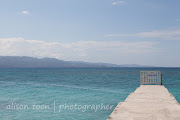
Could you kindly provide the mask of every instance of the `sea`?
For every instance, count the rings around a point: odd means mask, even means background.
[[[180,103],[180,68],[71,68],[51,69],[47,69],[39,68],[33,69],[27,68],[29,69],[0,69],[0,119],[3,120],[106,120],[119,102],[123,102],[130,93],[136,90],[136,88],[140,86],[140,71],[149,71],[153,70],[162,72],[163,84],[176,99]]]

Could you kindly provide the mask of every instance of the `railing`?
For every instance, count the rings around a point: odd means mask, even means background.
[[[162,85],[162,75],[160,71],[140,71],[140,83],[141,85],[148,84],[155,84]]]

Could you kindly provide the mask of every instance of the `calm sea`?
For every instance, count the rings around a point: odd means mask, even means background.
[[[124,101],[126,97],[138,87],[140,79],[139,75],[141,70],[158,70],[162,72],[163,76],[163,83],[174,96],[180,103],[180,68],[78,68],[76,69],[0,69],[0,119],[3,120],[106,120],[111,113],[115,107],[120,101]]]

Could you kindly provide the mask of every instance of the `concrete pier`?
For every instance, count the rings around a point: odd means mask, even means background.
[[[142,85],[136,89],[135,92],[131,93],[126,99],[124,102],[120,102],[116,107],[109,117],[109,120],[180,120],[180,105],[176,100],[172,94],[162,85]]]

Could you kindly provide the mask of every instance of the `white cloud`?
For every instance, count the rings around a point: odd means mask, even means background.
[[[29,15],[31,13],[28,11],[21,11],[21,13],[25,15]]]
[[[177,40],[179,39],[180,41],[180,30],[159,30],[159,31],[143,32],[132,34],[106,34],[105,37],[134,37],[149,38],[158,38],[168,40]]]
[[[115,58],[120,59],[117,57],[135,55],[147,53],[157,52],[158,48],[157,50],[155,46],[158,42],[116,42],[96,41],[81,41],[70,43],[52,42],[48,42],[37,40],[26,40],[22,38],[6,38],[4,39],[0,39],[0,56],[29,56],[41,58],[46,57],[50,57],[65,60],[71,60],[97,62],[111,62],[115,59],[112,58]]]
[[[117,2],[113,2],[112,5],[115,5],[124,3],[124,1],[115,1]]]
[[[180,19],[176,19],[177,23],[178,21],[179,23]]]

